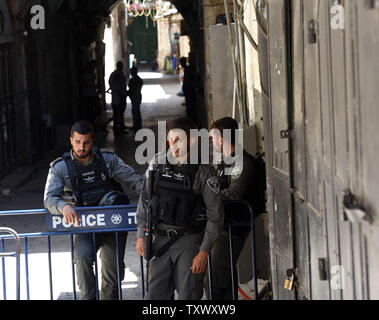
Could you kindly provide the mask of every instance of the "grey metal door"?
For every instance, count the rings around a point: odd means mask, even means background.
[[[298,270],[298,298],[319,299],[365,299],[377,293],[375,282],[377,267],[369,264],[378,257],[377,248],[369,245],[378,240],[378,229],[364,221],[354,223],[346,219],[343,206],[343,191],[348,188],[364,204],[376,203],[377,185],[376,155],[372,150],[378,150],[378,141],[375,128],[378,115],[377,101],[379,92],[374,84],[379,71],[373,52],[378,52],[379,38],[372,27],[379,23],[379,11],[365,1],[306,1],[292,0],[293,29],[293,122],[294,128],[293,171],[296,263]],[[333,23],[337,10],[341,11],[345,24],[338,26]]]
[[[293,122],[294,130],[292,159],[293,163],[293,178],[294,210],[296,237],[296,266],[298,270],[298,299],[329,299],[329,282],[319,272],[319,266],[323,267],[323,272],[329,272],[325,224],[325,214],[329,211],[324,208],[325,198],[333,194],[332,190],[331,169],[331,159],[333,155],[331,151],[328,100],[328,91],[322,95],[322,90],[328,90],[327,79],[322,79],[328,69],[329,61],[325,55],[326,51],[324,47],[327,42],[323,30],[317,31],[329,25],[325,9],[328,5],[328,1],[311,0],[307,1],[293,0],[292,5],[293,97]],[[328,226],[334,229],[335,223],[329,222]],[[332,247],[338,243],[331,242]]]
[[[345,31],[332,29],[330,21],[324,31],[327,43],[325,46],[325,62],[328,68],[322,75],[329,87],[324,89],[323,93],[329,100],[324,102],[325,112],[325,128],[327,125],[330,129],[328,135],[330,140],[331,154],[327,156],[329,163],[328,170],[323,170],[331,181],[331,186],[330,190],[325,190],[326,197],[325,202],[326,213],[327,235],[329,254],[329,266],[332,272],[337,267],[342,273],[343,278],[340,286],[330,282],[331,299],[353,299],[354,297],[352,261],[351,238],[351,225],[347,222],[343,222],[341,218],[343,190],[349,186],[348,165],[348,145],[349,141],[348,137],[347,114],[348,109],[346,98],[346,80],[351,76],[346,74],[346,67]],[[327,17],[331,18],[330,10],[333,3],[328,3],[324,9],[324,13]]]
[[[293,0],[292,4],[293,24],[293,105],[294,141],[293,156],[294,210],[296,237],[296,265],[298,269],[298,298],[315,299],[330,299],[353,298],[352,277],[351,224],[342,222],[340,218],[343,191],[348,185],[347,167],[348,153],[346,86],[344,32],[331,30],[330,15],[332,2],[315,0],[303,1]],[[331,272],[342,272],[344,285],[337,281],[334,286]]]
[[[267,38],[261,28],[259,41],[263,91],[266,92],[263,99],[269,200],[273,291],[275,299],[373,299],[379,296],[377,264],[379,231],[377,219],[379,170],[377,164],[379,141],[377,130],[379,116],[377,79],[379,72],[379,35],[375,26],[379,26],[379,11],[374,1],[356,1],[296,0],[288,1],[272,0],[268,2],[268,23]],[[359,202],[364,205],[368,219],[356,222],[347,219],[344,209],[343,196],[346,189],[350,190]],[[297,280],[296,292],[289,293],[282,288],[287,268],[296,268]],[[341,10],[344,24],[339,26],[333,23],[337,9]],[[280,131],[291,129],[281,136]]]
[[[273,0],[267,2],[266,13],[261,14],[263,18],[268,13],[267,35],[263,27],[260,31],[259,41],[262,82],[262,88],[265,93],[263,101],[263,109],[265,129],[265,145],[267,166],[268,188],[268,208],[270,213],[269,222],[270,234],[274,235],[270,240],[273,295],[275,299],[295,299],[295,292],[286,291],[283,286],[288,270],[294,267],[292,204],[291,206],[290,182],[289,140],[282,137],[282,131],[289,130],[288,88],[286,32],[285,0]]]
[[[348,130],[348,149],[349,155],[347,164],[349,169],[348,185],[352,192],[365,207],[370,219],[370,224],[365,221],[358,223],[341,222],[350,225],[351,241],[346,248],[350,248],[352,260],[345,271],[347,275],[347,287],[353,288],[354,297],[358,299],[379,299],[379,269],[378,265],[379,255],[379,223],[378,219],[379,201],[378,193],[379,187],[378,153],[379,147],[378,125],[379,113],[378,103],[379,99],[378,81],[379,69],[379,35],[378,31],[379,21],[379,9],[377,1],[363,1],[345,0],[345,8],[346,24],[345,28],[346,64],[346,73],[348,77],[346,83],[347,116],[348,120],[347,126]],[[346,296],[343,289],[343,297],[348,298],[352,296],[349,292]]]

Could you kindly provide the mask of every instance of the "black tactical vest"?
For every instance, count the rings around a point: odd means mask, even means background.
[[[96,148],[94,151],[94,160],[92,164],[87,166],[81,166],[71,159],[71,153],[64,153],[63,158],[67,166],[68,172],[73,189],[72,192],[75,197],[76,205],[89,207],[98,205],[102,197],[107,193],[113,190],[109,177],[103,156]]]
[[[229,188],[231,181],[231,176],[229,175],[225,175],[226,164],[222,160],[221,164],[218,165],[216,169],[220,186],[220,190],[223,190]]]
[[[253,167],[253,176],[248,185],[246,192],[243,196],[241,200],[247,201],[252,207],[256,215],[267,212],[266,207],[266,197],[265,195],[267,187],[266,184],[266,168],[264,159],[262,154],[257,153],[256,156],[251,156],[248,152],[244,150],[244,155],[251,163]],[[219,180],[221,191],[230,187],[231,181],[231,175],[225,175],[225,170],[227,167],[231,168],[231,166],[227,166],[223,161],[217,168],[217,172]]]
[[[166,165],[159,165],[155,174],[154,181],[154,190],[152,198],[152,217],[153,224],[163,223],[170,225],[184,227],[203,227],[206,221],[206,217],[204,203],[201,195],[196,195],[193,189],[193,185],[198,168],[198,165],[190,165],[176,166],[168,164]]]

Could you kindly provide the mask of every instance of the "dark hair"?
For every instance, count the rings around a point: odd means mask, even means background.
[[[181,57],[180,60],[180,65],[184,68],[187,64],[187,58],[185,57]]]
[[[168,137],[168,135],[171,130],[180,129],[184,131],[186,133],[187,137],[187,143],[189,142],[190,136],[190,130],[193,129],[198,129],[197,125],[190,119],[186,118],[177,118],[179,119],[172,120],[168,122],[167,127],[166,133],[166,137]],[[169,144],[167,140],[167,142],[166,147],[169,148]],[[189,152],[189,145],[187,145],[188,150]]]
[[[219,130],[222,137],[224,138],[223,135],[223,130],[227,129],[231,130],[231,141],[227,141],[229,142],[233,145],[235,145],[236,135],[236,130],[238,130],[239,129],[238,122],[234,119],[230,117],[225,117],[221,119],[220,119],[213,123],[212,127],[211,125],[211,130],[213,129],[217,129]]]
[[[74,133],[75,132],[76,132],[82,135],[89,134],[89,132],[94,140],[95,136],[95,130],[92,124],[87,121],[78,121],[72,126],[71,131],[71,137],[73,137]]]
[[[191,119],[185,118],[177,118],[179,119],[172,120],[168,122],[167,129],[167,134],[172,130],[179,129],[183,130],[186,133],[187,137],[190,137],[190,130],[193,129],[198,129],[197,125]]]
[[[117,69],[123,69],[124,65],[122,61],[118,61],[116,65]]]

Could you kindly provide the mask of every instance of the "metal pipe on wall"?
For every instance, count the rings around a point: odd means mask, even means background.
[[[244,31],[242,27],[240,22],[242,19],[235,20],[235,24],[237,32],[238,44],[238,48],[240,57],[240,61],[239,65],[240,69],[241,93],[242,97],[242,102],[241,111],[242,113],[240,117],[244,127],[249,127],[248,118],[248,106],[247,89],[246,66],[246,61],[245,42]],[[240,17],[242,12],[243,5],[244,5],[242,0],[240,5],[239,3],[238,5],[237,0],[234,0],[235,13],[234,14],[235,17]]]
[[[245,126],[245,122],[243,108],[245,101],[244,91],[242,77],[241,62],[240,41],[240,36],[238,23],[237,23],[235,19],[234,23],[235,37],[236,40],[235,47],[231,49],[236,51],[236,58],[237,74],[236,74],[240,99],[239,104],[239,119],[243,126],[244,127]],[[233,3],[233,12],[234,16],[238,15],[236,1],[234,0]]]
[[[237,98],[237,102],[240,110],[242,103],[241,98],[240,83],[238,80],[238,68],[236,59],[235,50],[234,38],[232,32],[231,24],[230,19],[230,14],[228,6],[227,0],[224,0],[224,4],[227,23],[227,26],[229,38],[229,43],[231,50],[232,57],[232,61],[234,76],[234,81],[236,90],[235,90]]]

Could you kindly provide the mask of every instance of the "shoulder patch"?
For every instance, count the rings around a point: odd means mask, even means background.
[[[233,168],[231,172],[231,177],[233,180],[237,180],[241,176],[243,169],[241,166],[237,166]]]
[[[65,160],[61,157],[60,157],[56,159],[52,162],[51,161],[50,167],[52,168],[59,162],[63,160]]]
[[[220,192],[220,187],[219,178],[216,176],[212,177],[207,180],[207,183],[209,187],[214,193],[219,194]]]

